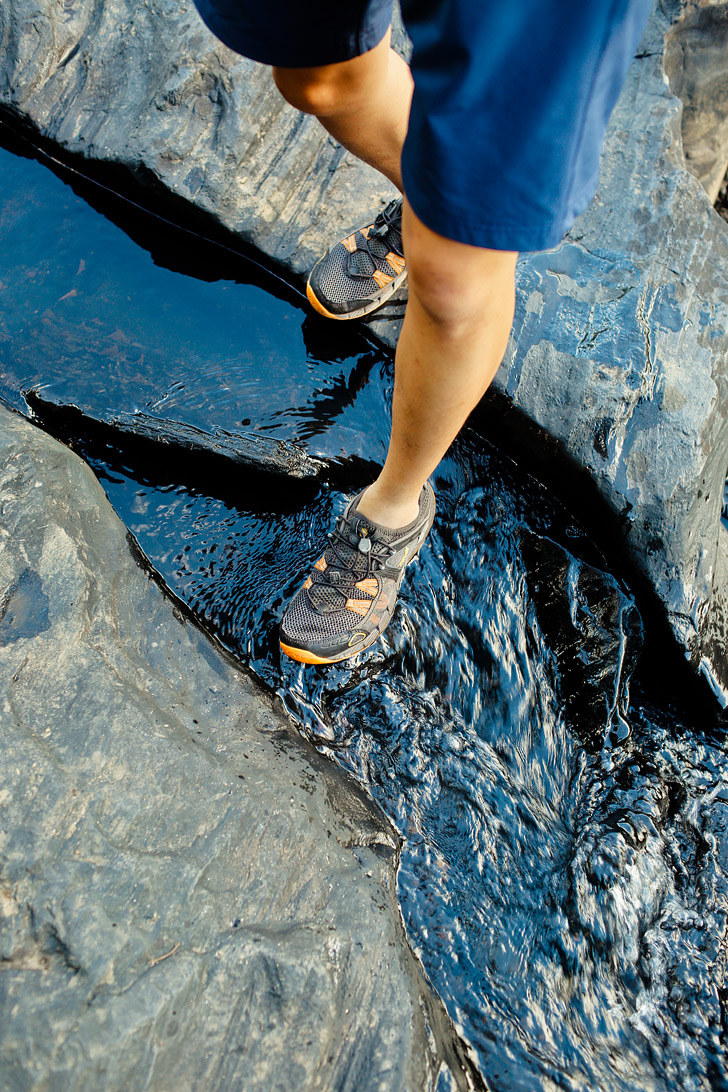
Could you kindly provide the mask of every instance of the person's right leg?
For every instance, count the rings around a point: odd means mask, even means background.
[[[344,62],[312,68],[273,68],[273,77],[279,90],[289,103],[300,110],[315,115],[335,139],[359,158],[376,168],[402,190],[400,160],[406,134],[413,86],[409,68],[402,58],[390,48],[391,33],[387,33],[378,45],[364,54]]]
[[[465,421],[485,393],[505,353],[514,313],[516,253],[464,245],[435,234],[420,221],[405,200],[404,219],[404,240],[409,266],[409,298],[396,352],[391,436],[386,461],[377,481],[365,491],[357,509],[367,518],[388,528],[400,528],[415,519],[423,485],[436,468]]]

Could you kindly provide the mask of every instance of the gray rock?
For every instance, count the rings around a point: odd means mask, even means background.
[[[724,0],[714,0],[709,4],[687,3],[682,10],[672,1],[677,17],[667,34],[665,42],[665,70],[672,90],[683,102],[681,129],[686,165],[704,187],[711,203],[715,203],[728,167],[728,3]]]
[[[109,1090],[238,1090],[423,1089],[473,1087],[457,1059],[453,1033],[417,968],[403,936],[394,889],[398,847],[392,830],[352,782],[298,738],[271,697],[237,668],[170,602],[132,557],[126,535],[91,472],[77,457],[16,415],[0,410],[0,1061],[3,1092],[45,1088]]]
[[[548,470],[545,453],[557,452],[583,469],[587,478],[555,473],[566,497],[582,511],[588,498],[600,498],[608,517],[598,534],[618,540],[616,547],[655,594],[676,638],[723,704],[728,700],[726,636],[728,540],[719,518],[728,461],[728,293],[722,273],[728,257],[728,232],[697,180],[686,170],[681,140],[681,103],[665,82],[665,36],[674,81],[685,72],[683,93],[690,105],[718,95],[694,75],[707,33],[724,26],[725,0],[696,5],[663,0],[654,13],[608,132],[597,199],[555,250],[526,257],[519,263],[517,312],[510,346],[494,386],[537,432],[520,427],[511,442]],[[120,163],[138,178],[210,215],[299,280],[329,239],[366,219],[393,191],[378,176],[337,147],[310,118],[299,116],[280,101],[266,73],[213,41],[186,0],[156,0],[155,4],[116,0],[60,8],[49,0],[15,0],[0,10],[0,99],[60,146],[97,164]],[[374,335],[387,344],[396,343],[402,307],[396,305],[370,324]],[[711,80],[720,84],[720,58],[711,53]]]

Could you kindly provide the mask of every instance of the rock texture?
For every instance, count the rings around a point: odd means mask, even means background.
[[[681,127],[686,165],[704,187],[711,202],[715,203],[728,167],[728,3],[724,0],[712,0],[710,4],[687,3],[667,34],[665,45],[665,69],[672,90],[684,103]]]
[[[182,421],[167,419],[139,411],[133,414],[121,411],[113,414],[106,424],[113,435],[130,435],[170,446],[176,455],[184,454],[199,460],[213,461],[224,467],[232,465],[261,471],[275,477],[298,479],[312,479],[320,476],[326,466],[320,459],[312,458],[295,446],[270,437],[253,434],[232,434],[221,428],[211,427],[209,431],[204,431]],[[30,390],[27,395],[28,404],[36,415],[43,420],[51,420],[60,407],[36,392]],[[98,421],[89,422],[79,410],[75,415],[79,431],[85,428],[98,426]]]
[[[601,570],[577,560],[555,541],[523,532],[520,539],[528,590],[534,604],[540,628],[558,665],[560,677],[560,695],[567,722],[587,748],[594,750],[607,740],[613,745],[624,739],[628,731],[627,720],[630,681],[642,650],[643,636],[642,621],[634,604],[623,592],[615,581]]]
[[[716,27],[724,27],[726,0],[696,4],[661,0],[653,16],[609,130],[598,197],[559,248],[521,260],[514,336],[494,387],[537,429],[536,457],[555,448],[587,473],[590,495],[599,496],[610,514],[600,534],[620,537],[622,551],[652,589],[690,662],[724,703],[728,700],[726,643],[728,539],[719,519],[728,459],[728,292],[723,274],[728,256],[728,232],[698,181],[686,170],[681,141],[681,103],[665,82],[665,37],[671,75],[689,110],[705,116],[697,101],[715,101],[722,80],[719,55],[711,51],[711,87],[693,75]],[[0,11],[0,100],[64,149],[97,164],[120,163],[140,181],[203,210],[298,280],[337,228],[343,232],[367,216],[392,193],[377,175],[342,152],[313,122],[281,104],[266,73],[213,41],[186,0],[105,0],[61,7],[52,0],[11,0]],[[393,345],[399,329],[395,307],[370,325],[378,338]]]
[[[109,1090],[237,1090],[426,1089],[470,1086],[455,1061],[454,1078],[443,1058],[452,1049],[447,1027],[404,942],[394,890],[396,844],[391,829],[346,777],[297,738],[269,696],[226,660],[204,634],[183,618],[132,557],[125,533],[92,474],[78,458],[14,414],[0,409],[0,1068],[4,1092],[46,1088]]]

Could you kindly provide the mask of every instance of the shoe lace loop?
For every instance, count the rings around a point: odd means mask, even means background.
[[[386,235],[390,227],[395,225],[396,221],[401,220],[401,198],[395,198],[387,204],[377,216],[372,227],[370,234],[380,237]]]
[[[397,222],[401,221],[401,198],[395,198],[386,205],[376,217],[367,237],[360,231],[356,233],[361,236],[362,244],[357,244],[355,251],[347,253],[346,262],[346,271],[349,276],[361,279],[371,279],[372,273],[362,272],[354,268],[352,262],[356,252],[363,251],[367,253],[373,264],[374,270],[378,268],[375,255],[370,248],[370,239],[374,238],[383,239],[392,227],[401,233],[401,225]]]

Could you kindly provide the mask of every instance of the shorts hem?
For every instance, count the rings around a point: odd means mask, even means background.
[[[511,206],[508,217],[498,219],[474,217],[472,213],[464,214],[440,200],[435,200],[412,183],[407,171],[403,170],[404,191],[415,214],[429,229],[450,240],[485,249],[526,253],[550,249],[559,244],[573,224],[576,215],[552,221],[547,224],[529,225],[525,220],[513,221]]]
[[[374,16],[365,17],[357,28],[324,40],[292,46],[260,40],[253,35],[243,33],[235,19],[226,17],[208,0],[195,0],[198,11],[205,25],[224,45],[246,58],[266,65],[287,68],[309,68],[344,62],[368,52],[382,42],[391,24],[391,10],[377,11]]]

